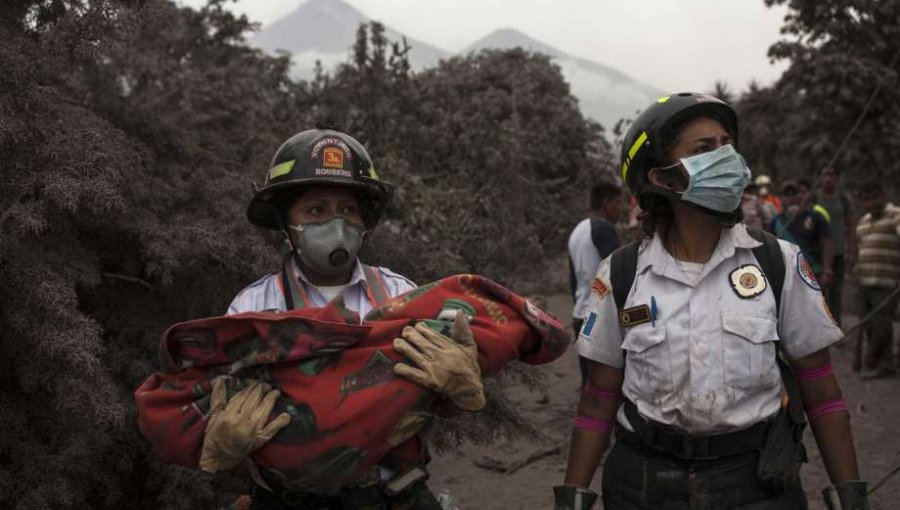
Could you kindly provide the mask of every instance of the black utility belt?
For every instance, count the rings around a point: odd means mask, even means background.
[[[640,416],[634,403],[627,399],[624,404],[626,416],[634,431],[629,431],[620,425],[616,427],[616,436],[618,440],[635,447],[642,447],[683,460],[693,460],[714,459],[733,456],[761,450],[764,446],[770,425],[768,421],[758,423],[746,429],[730,433],[702,436],[689,435],[673,427],[646,420]]]

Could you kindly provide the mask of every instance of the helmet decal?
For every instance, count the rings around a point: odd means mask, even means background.
[[[337,137],[330,136],[326,136],[317,141],[312,148],[310,154],[310,158],[314,159],[318,157],[321,150],[327,146],[335,146],[341,150],[342,150],[348,159],[352,159],[353,157],[352,151],[345,141]]]
[[[661,104],[667,102],[670,98],[672,96],[664,96],[657,99],[657,103]]]
[[[343,168],[344,164],[344,153],[340,148],[334,147],[326,147],[323,152],[323,166],[329,168]]]
[[[368,170],[368,174],[370,178],[377,180],[379,180],[379,178],[374,168],[374,166],[370,166]]]
[[[286,174],[290,173],[294,165],[296,160],[290,160],[281,163],[272,167],[269,171],[267,175],[269,180],[273,179]]]

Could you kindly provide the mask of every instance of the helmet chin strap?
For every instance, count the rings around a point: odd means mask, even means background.
[[[652,184],[647,184],[644,189],[644,193],[653,193],[664,197],[674,202],[676,201],[717,219],[721,225],[728,228],[732,227],[738,223],[743,219],[743,214],[740,206],[734,211],[727,213],[716,211],[695,203],[682,200],[681,193],[672,190],[668,188]]]

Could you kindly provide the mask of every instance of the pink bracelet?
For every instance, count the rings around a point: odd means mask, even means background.
[[[584,388],[585,392],[599,400],[604,400],[618,402],[621,398],[621,392],[619,389],[601,388],[594,385],[589,382]]]
[[[806,408],[807,419],[811,421],[825,415],[840,412],[847,412],[848,408],[843,398],[831,399]]]
[[[833,368],[831,362],[829,362],[819,367],[804,369],[796,369],[795,373],[798,380],[814,380],[824,378],[833,374]]]
[[[605,433],[609,433],[613,430],[614,424],[612,421],[590,416],[582,415],[577,415],[575,422],[575,427],[581,429],[594,432]]]

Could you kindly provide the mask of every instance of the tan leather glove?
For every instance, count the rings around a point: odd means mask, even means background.
[[[233,468],[239,464],[251,453],[265,444],[279,431],[290,423],[292,417],[287,413],[282,413],[271,422],[266,423],[280,394],[280,390],[272,390],[270,385],[254,380],[249,380],[247,386],[228,400],[225,379],[220,377],[213,380],[210,407],[199,466],[204,471],[212,473]]]
[[[485,398],[476,346],[466,316],[461,312],[457,312],[450,338],[436,332],[423,323],[419,323],[414,327],[405,327],[401,334],[402,338],[396,338],[393,343],[394,349],[408,358],[415,366],[399,363],[394,366],[395,374],[443,395],[450,399],[460,409],[468,411],[478,411],[485,406]]]

